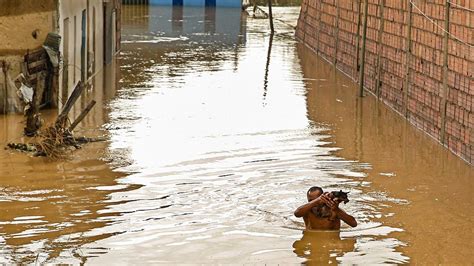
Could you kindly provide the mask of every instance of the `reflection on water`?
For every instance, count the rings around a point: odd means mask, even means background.
[[[387,208],[382,210],[379,221],[387,226],[403,229],[403,231],[390,234],[396,241],[383,242],[390,248],[400,247],[404,254],[410,257],[410,263],[438,263],[442,262],[457,263],[465,263],[467,258],[472,258],[474,247],[472,239],[471,228],[474,216],[468,211],[474,202],[470,195],[474,173],[472,168],[420,132],[414,129],[404,120],[370,97],[361,100],[353,96],[357,88],[349,79],[336,73],[334,69],[316,57],[307,56],[313,52],[299,45],[298,51],[307,89],[307,102],[309,118],[317,123],[325,123],[332,129],[330,133],[335,144],[343,148],[337,154],[350,160],[370,162],[371,167],[365,170],[366,176],[364,180],[370,183],[370,191],[364,192],[381,191],[387,195],[406,200],[406,204],[395,204],[385,203]],[[367,253],[365,257],[376,261],[381,253]],[[377,213],[368,213],[368,217],[378,218]],[[465,243],[460,246],[453,243]]]
[[[88,231],[106,226],[118,218],[120,214],[103,215],[99,211],[114,203],[107,203],[110,193],[135,189],[136,185],[128,185],[121,188],[116,187],[117,181],[123,174],[112,171],[108,165],[98,159],[97,151],[103,151],[106,147],[106,143],[93,143],[83,150],[78,150],[68,161],[53,161],[43,158],[33,158],[20,153],[4,150],[0,151],[0,263],[32,263],[46,261],[72,263],[85,262],[88,258],[82,255],[82,246],[121,232],[114,232],[90,235]],[[115,83],[111,82],[116,76],[113,63],[99,75],[90,86],[95,88],[86,92],[77,107],[83,108],[90,99],[105,101],[114,95]],[[0,143],[4,144],[11,141],[20,141],[24,118],[20,115],[0,116]],[[79,134],[98,135],[106,133],[89,130],[99,126],[107,121],[106,115],[101,108],[95,108],[80,127]],[[50,123],[58,113],[52,111],[42,113]],[[104,253],[104,248],[99,247],[88,252],[99,254]],[[72,112],[76,117],[81,109],[78,108]]]
[[[338,261],[343,255],[354,250],[356,241],[353,238],[341,239],[339,231],[307,231],[305,230],[301,239],[297,240],[293,243],[294,253],[303,258],[307,259],[306,265],[323,265],[332,263],[336,264],[342,261]]]
[[[466,213],[472,201],[469,196],[471,169],[407,125],[403,121],[370,98],[356,100],[356,90],[351,83],[292,39],[293,29],[285,23],[275,23],[277,35],[269,36],[268,21],[248,18],[238,10],[218,9],[123,6],[123,50],[118,60],[120,70],[116,73],[110,69],[97,77],[82,104],[93,98],[105,104],[97,106],[80,127],[83,134],[108,134],[110,142],[91,144],[78,151],[67,161],[53,162],[8,151],[0,151],[0,263],[95,263],[99,264],[180,263],[308,263],[329,262],[351,264],[426,262],[462,261],[473,250],[467,233],[473,215]],[[360,222],[357,228],[342,227],[341,232],[305,232],[303,220],[293,217],[294,209],[306,201],[305,191],[315,184],[327,190],[340,189],[350,191],[350,202],[342,207]],[[0,117],[2,143],[18,138],[21,128],[19,116]],[[281,20],[295,22],[300,8],[277,8],[273,11]],[[444,244],[446,239],[459,239],[465,245],[456,247]],[[440,252],[433,257],[430,251],[434,242]],[[457,181],[443,186],[448,175]],[[113,96],[117,80],[117,96]]]
[[[124,28],[126,39],[122,41],[127,44],[161,44],[158,46],[145,46],[148,48],[157,48],[170,47],[177,48],[174,43],[170,45],[170,42],[177,41],[187,41],[178,43],[188,46],[201,46],[205,44],[216,50],[222,50],[222,48],[233,47],[245,42],[245,20],[240,19],[243,14],[239,9],[231,8],[211,8],[187,6],[179,6],[175,7],[167,6],[124,6],[125,17],[123,22],[130,23],[130,27],[126,24]]]

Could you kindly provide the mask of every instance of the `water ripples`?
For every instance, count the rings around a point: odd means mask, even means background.
[[[269,64],[268,83],[264,83],[268,34],[262,30],[267,21],[249,20],[248,28],[241,27],[232,35],[207,34],[167,38],[156,31],[124,25],[124,40],[121,58],[121,89],[108,106],[108,122],[102,127],[109,131],[110,139],[103,158],[115,170],[103,177],[103,169],[94,163],[74,165],[56,180],[57,189],[38,189],[29,191],[9,189],[0,189],[0,202],[15,202],[32,203],[47,200],[55,212],[42,215],[23,215],[0,219],[0,227],[23,225],[7,235],[0,233],[0,248],[7,259],[0,259],[0,263],[26,262],[71,263],[91,262],[96,263],[260,263],[264,262],[293,263],[309,260],[355,264],[380,263],[403,263],[409,261],[398,249],[405,244],[391,235],[403,230],[385,225],[378,219],[395,214],[386,211],[391,205],[407,204],[404,200],[389,197],[384,192],[374,190],[366,179],[371,164],[343,158],[337,155],[341,148],[334,143],[330,125],[309,120],[305,85],[296,52],[296,43],[285,34],[274,38]],[[306,190],[315,184],[328,191],[341,189],[350,192],[350,202],[342,207],[360,222],[356,229],[345,227],[335,236],[326,232],[302,233],[303,221],[293,216],[294,209],[306,202]],[[13,251],[11,240],[29,238],[19,249]],[[298,13],[296,7],[289,16],[295,21]],[[281,24],[279,30],[288,31],[286,24]],[[59,219],[50,218],[58,213]]]

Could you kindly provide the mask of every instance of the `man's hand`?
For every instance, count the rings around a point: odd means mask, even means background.
[[[309,212],[310,212],[313,207],[324,204],[328,206],[332,211],[332,216],[328,219],[333,220],[338,218],[344,221],[344,222],[352,227],[357,227],[357,222],[354,217],[346,213],[338,207],[340,203],[332,199],[329,195],[330,193],[326,192],[317,198],[312,200],[309,202],[297,208],[293,214],[297,217],[303,217]],[[305,222],[306,224],[306,219]]]
[[[296,209],[294,213],[296,217],[302,217],[306,215],[310,210],[311,212],[311,208],[316,207],[316,206],[325,204],[329,206],[331,205],[333,206],[335,205],[337,209],[337,203],[333,201],[329,195],[329,192],[325,192],[327,193],[324,193],[320,196],[307,203],[303,205],[302,205]]]
[[[331,215],[328,219],[331,221],[334,221],[337,217],[339,215],[337,215],[339,208],[338,209],[339,202],[336,201],[331,198],[330,199],[329,193],[326,193],[321,196],[324,203],[326,205],[331,209]]]
[[[340,202],[335,201],[326,195],[323,200],[328,207],[332,210],[332,214],[329,220],[333,221],[337,218],[338,218],[344,221],[344,222],[352,227],[356,227],[357,226],[357,222],[354,217],[348,214],[338,207]],[[321,197],[324,196],[323,194]]]
[[[335,201],[332,199],[331,199],[329,195],[331,193],[326,192],[320,196],[322,202],[328,206],[332,211],[337,211],[339,203],[340,202]]]
[[[330,203],[332,201],[328,194],[330,193],[323,193],[322,195],[315,199],[314,199],[307,203],[299,207],[295,210],[294,215],[297,217],[302,217],[308,213],[310,210],[311,212],[311,208],[316,207],[316,206]]]

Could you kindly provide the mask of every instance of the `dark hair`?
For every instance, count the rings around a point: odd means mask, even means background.
[[[317,186],[314,186],[308,189],[310,190],[307,191],[307,195],[309,195],[311,192],[318,191],[322,194],[323,193],[323,189],[322,188]]]

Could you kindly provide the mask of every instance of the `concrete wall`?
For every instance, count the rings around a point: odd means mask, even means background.
[[[455,4],[450,7],[450,16],[448,46],[443,45],[446,1],[438,0],[432,1],[412,0],[411,33],[409,37],[409,1],[405,0],[369,0],[365,65],[364,78],[364,87],[396,111],[407,118],[409,122],[428,134],[472,165],[474,158],[474,29],[474,12],[465,9],[474,9],[474,1],[451,0]],[[361,38],[364,14],[363,0],[354,1],[344,0],[303,0],[296,34],[297,38],[355,81],[358,81],[361,58]],[[448,52],[447,71],[443,70],[445,48]],[[446,110],[442,107],[446,101]],[[411,41],[411,49],[407,47]]]
[[[38,49],[44,42],[49,32],[55,31],[57,15],[56,8],[56,0],[46,0],[42,1],[30,0],[15,1],[7,0],[0,0],[0,101],[0,114],[12,112],[22,112],[22,105],[16,94],[16,89],[12,81],[21,71],[21,63],[23,63],[25,54],[30,50]]]
[[[24,14],[16,16],[0,16],[0,43],[2,43],[0,50],[0,55],[13,54],[23,54],[29,49],[34,49],[39,47],[42,45],[46,38],[47,33],[52,31],[54,23],[52,10],[47,12]],[[17,27],[18,23],[22,25],[22,27]],[[36,33],[36,37],[32,36]]]
[[[10,113],[14,113],[23,112],[23,105],[20,101],[17,95],[15,85],[12,80],[21,72],[21,67],[20,63],[23,62],[23,56],[17,55],[12,55],[10,56],[0,56],[0,114]]]
[[[0,0],[0,55],[23,54],[29,49],[39,48],[44,41],[48,32],[53,30],[55,26],[55,1],[51,0],[40,1],[26,0],[18,1],[4,0]],[[32,35],[35,31],[35,36]],[[23,25],[20,27],[17,25]]]

